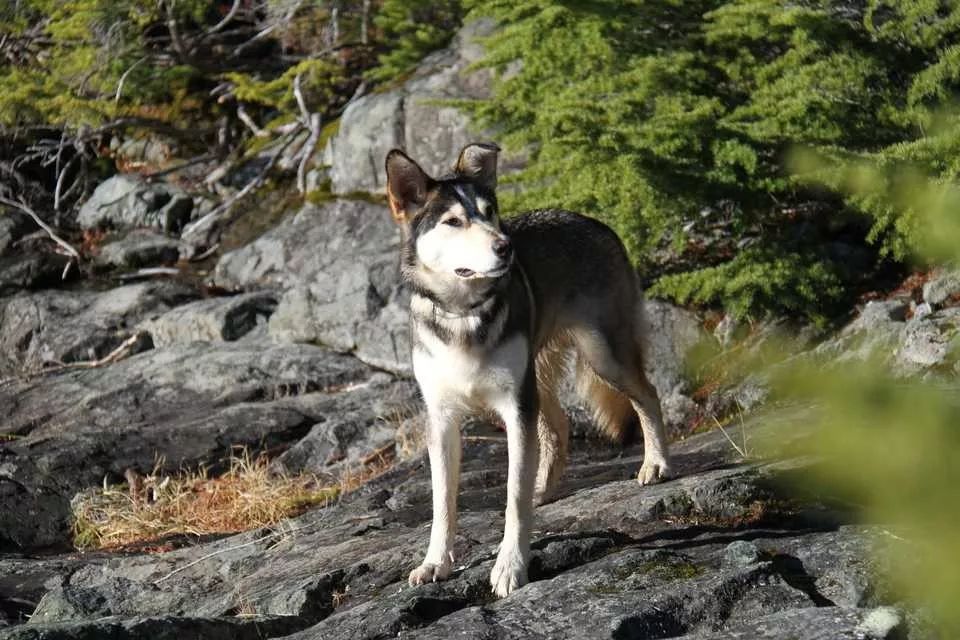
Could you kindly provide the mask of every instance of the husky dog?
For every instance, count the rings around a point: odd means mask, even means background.
[[[566,462],[569,424],[555,393],[557,384],[573,352],[578,392],[593,409],[596,422],[609,436],[624,439],[634,432],[638,416],[644,439],[644,459],[637,478],[642,485],[668,478],[670,467],[658,396],[643,370],[640,290],[623,245],[611,229],[597,220],[564,210],[537,210],[500,222],[496,194],[498,146],[474,142],[462,150],[451,174],[433,179],[399,149],[386,156],[387,192],[390,208],[402,234],[401,272],[411,292],[412,364],[429,416],[428,448],[433,492],[433,523],[425,560],[408,576],[411,586],[444,579],[451,573],[461,452],[460,423],[471,412],[494,411],[505,424],[509,459],[504,534],[490,578],[493,591],[502,598],[526,583],[534,501],[543,502],[557,485]]]

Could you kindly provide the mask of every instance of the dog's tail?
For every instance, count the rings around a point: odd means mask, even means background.
[[[639,420],[628,397],[623,393],[613,387],[598,375],[586,360],[578,352],[575,362],[575,377],[577,394],[591,409],[595,423],[601,432],[615,442],[627,445],[634,443],[639,427]]]

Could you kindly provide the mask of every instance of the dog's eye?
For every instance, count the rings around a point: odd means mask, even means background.
[[[462,223],[460,219],[455,217],[451,217],[443,220],[443,224],[453,227],[461,227]]]

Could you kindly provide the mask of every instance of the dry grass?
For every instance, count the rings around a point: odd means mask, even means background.
[[[346,470],[338,476],[325,479],[312,474],[284,475],[271,470],[269,460],[264,456],[254,457],[243,448],[232,458],[227,473],[211,478],[206,469],[172,475],[161,474],[160,463],[148,477],[128,470],[126,484],[107,486],[77,494],[72,503],[74,545],[79,549],[116,549],[135,545],[142,546],[179,535],[199,536],[232,533],[264,527],[300,514],[314,506],[325,506],[390,468],[393,461],[393,451],[379,450],[366,457],[357,468]],[[170,546],[158,546],[156,550],[166,550]]]

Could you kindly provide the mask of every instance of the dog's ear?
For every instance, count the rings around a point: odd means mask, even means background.
[[[389,205],[396,221],[402,223],[408,220],[409,213],[425,203],[431,178],[420,168],[420,166],[399,149],[393,149],[386,156],[387,193]]]
[[[497,182],[497,162],[500,149],[495,143],[470,143],[462,149],[454,168],[457,173],[469,178],[491,190],[495,189]]]

